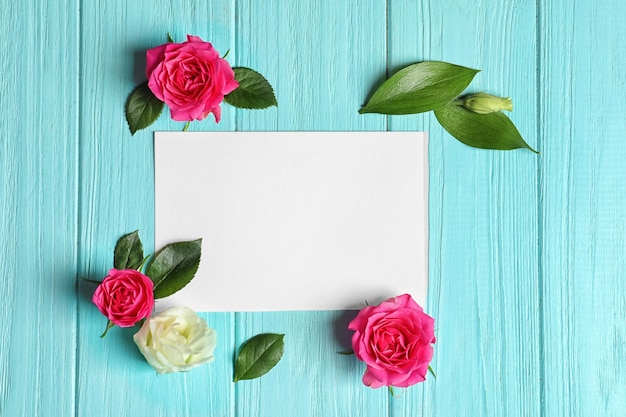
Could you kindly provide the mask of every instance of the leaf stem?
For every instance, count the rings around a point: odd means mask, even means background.
[[[187,121],[183,128],[183,132],[186,132],[189,128],[190,124],[189,120],[188,123]]]
[[[141,263],[137,268],[137,271],[141,272],[146,262],[150,257],[150,255],[146,255],[148,256],[145,256]]]
[[[100,284],[101,284],[101,281],[94,280],[84,277],[80,277],[85,281],[93,283]]]
[[[435,380],[437,378],[435,373],[432,367],[429,364],[428,369],[428,370],[432,375]]]

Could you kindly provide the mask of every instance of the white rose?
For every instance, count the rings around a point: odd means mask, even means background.
[[[175,372],[186,371],[198,365],[210,362],[214,360],[213,352],[215,348],[217,336],[215,330],[209,328],[206,322],[190,309],[186,307],[172,307],[155,316],[147,319],[141,328],[133,337],[139,349],[149,364],[160,374]]]

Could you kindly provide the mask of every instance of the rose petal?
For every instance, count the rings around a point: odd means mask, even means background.
[[[147,49],[146,56],[146,77],[149,79],[152,73],[160,62],[163,60],[163,57],[167,44],[164,44],[148,50]]]

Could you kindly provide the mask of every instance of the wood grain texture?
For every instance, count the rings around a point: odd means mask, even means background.
[[[275,0],[261,2],[241,0],[237,2],[237,40],[236,61],[238,65],[250,66],[265,74],[275,88],[279,106],[268,111],[255,112],[237,111],[237,129],[250,131],[261,130],[339,130],[353,131],[366,130],[385,130],[385,117],[380,115],[365,118],[357,111],[366,100],[372,86],[385,72],[386,40],[385,3],[377,0],[369,0],[356,3],[347,1],[317,0],[298,2]]]
[[[72,415],[74,408],[76,322],[75,272],[76,258],[76,170],[77,142],[78,48],[76,32],[78,21],[77,2],[68,1],[61,5],[54,1],[2,2],[0,20],[5,39],[0,50],[0,314],[0,416]]]
[[[146,253],[153,253],[154,235],[153,130],[182,130],[183,123],[172,122],[166,113],[149,129],[131,136],[124,118],[123,107],[126,98],[136,84],[145,80],[145,50],[166,42],[168,32],[175,40],[184,41],[186,34],[193,34],[212,42],[218,50],[225,51],[233,45],[234,8],[231,1],[190,1],[180,5],[156,0],[138,3],[115,1],[105,3],[87,2],[82,8],[81,77],[81,108],[79,254],[79,274],[94,279],[101,279],[112,265],[114,244],[122,234],[139,229]],[[105,339],[99,339],[106,322],[90,301],[95,286],[90,283],[80,283],[79,318],[77,415],[84,416],[230,416],[233,408],[231,374],[233,314],[206,314],[209,325],[217,331],[219,340],[215,363],[189,373],[158,376],[146,363],[131,340],[134,329],[113,328]],[[226,108],[219,127],[228,130],[232,116]],[[205,129],[216,128],[215,123],[210,118],[191,127]]]
[[[430,378],[424,385],[401,391],[392,403],[392,416],[425,415],[457,416],[514,415],[539,415],[540,406],[539,357],[539,313],[537,259],[537,170],[538,157],[527,151],[493,152],[470,148],[456,141],[439,126],[431,113],[426,116],[390,117],[390,130],[428,129],[430,133],[429,152],[430,173],[429,206],[430,251],[428,311],[436,318],[437,338],[434,365],[438,379]],[[405,2],[401,6],[390,0],[388,31],[389,35],[389,68],[393,71],[407,64],[423,60],[443,60],[481,70],[467,92],[485,91],[514,98],[515,110],[510,116],[529,143],[536,144],[535,62],[535,5],[529,2],[511,2],[495,4],[489,1],[468,3],[422,2]]]
[[[0,21],[5,31],[0,52],[0,373],[0,417],[76,416],[291,417],[514,416],[622,416],[626,407],[626,283],[626,165],[626,85],[623,78],[626,68],[626,6],[619,0],[598,3],[557,0],[458,1],[234,0],[168,2],[164,0],[95,2],[26,0],[0,3]],[[145,50],[165,42],[168,31],[176,41],[192,33],[212,42],[234,65],[248,66],[263,73],[275,88],[280,107],[262,111],[235,110],[225,104],[220,125],[209,119],[191,125],[191,130],[428,130],[430,175],[430,284],[427,311],[438,320],[434,365],[438,377],[390,396],[386,390],[373,390],[361,385],[364,364],[336,352],[350,349],[346,325],[355,313],[331,312],[201,314],[218,333],[216,362],[185,374],[157,376],[131,343],[133,330],[114,328],[105,339],[98,338],[107,322],[89,301],[94,288],[79,277],[101,279],[112,265],[112,250],[119,235],[139,228],[148,253],[154,249],[153,131],[183,129],[164,114],[154,126],[131,137],[122,110],[127,94],[144,78]],[[432,115],[401,116],[359,115],[356,111],[388,73],[420,60],[443,60],[481,69],[470,90],[512,96],[516,107],[511,117],[529,144],[541,152],[540,157],[526,151],[494,152],[467,148],[441,129]],[[286,355],[276,368],[258,380],[232,383],[232,361],[237,348],[248,338],[260,332],[285,333]]]
[[[237,129],[245,131],[264,131],[385,130],[385,116],[363,117],[357,113],[371,87],[384,72],[386,63],[385,52],[385,2],[371,0],[358,2],[323,0],[296,2],[278,0],[260,1],[237,1],[237,47],[235,54],[238,63],[257,69],[266,75],[275,88],[279,108],[261,112],[237,112]],[[284,358],[275,370],[258,380],[237,383],[237,416],[305,417],[310,416],[387,416],[389,397],[386,390],[375,391],[363,386],[360,380],[364,368],[354,357],[337,354],[349,349],[346,314],[339,312],[238,314],[236,340],[238,346],[256,333],[271,332],[286,333]]]
[[[541,30],[540,129],[543,152],[541,168],[542,229],[543,319],[544,334],[543,341],[545,393],[545,415],[592,416],[623,416],[626,409],[626,314],[626,265],[624,256],[626,252],[626,181],[624,132],[626,127],[626,90],[624,81],[626,48],[624,21],[626,6],[622,1],[611,0],[598,4],[579,2],[571,4],[556,1],[540,1]]]

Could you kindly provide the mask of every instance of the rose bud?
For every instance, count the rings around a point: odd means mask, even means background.
[[[481,92],[469,95],[462,98],[462,103],[465,108],[477,114],[485,114],[504,110],[511,111],[513,110],[513,105],[510,97],[505,98],[496,96]]]

